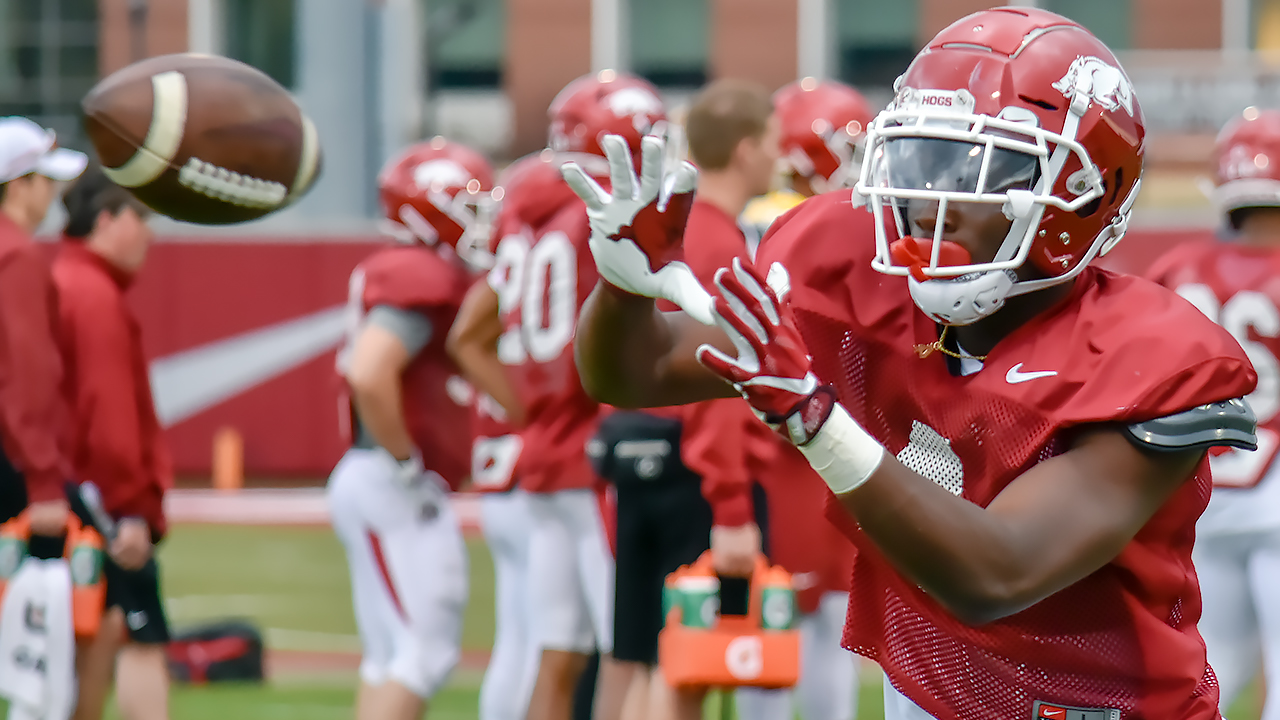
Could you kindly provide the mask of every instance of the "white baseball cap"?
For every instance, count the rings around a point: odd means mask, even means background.
[[[87,166],[88,158],[84,153],[57,147],[55,133],[24,117],[13,116],[0,118],[0,183],[4,183],[31,173],[36,173],[58,181],[70,181],[79,176]]]

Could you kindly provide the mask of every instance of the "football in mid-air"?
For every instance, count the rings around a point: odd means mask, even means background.
[[[195,54],[171,54],[136,62],[99,81],[82,100],[85,129],[108,176],[158,213],[180,220],[202,224],[230,224],[256,219],[290,204],[310,189],[320,170],[320,150],[316,130],[288,92],[266,74],[243,63],[224,57]]]

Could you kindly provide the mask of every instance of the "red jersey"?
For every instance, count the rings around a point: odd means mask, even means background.
[[[798,450],[757,420],[746,401],[732,400],[706,412],[717,442],[742,448],[747,454],[747,475],[719,472],[703,475],[704,495],[712,505],[716,525],[739,525],[753,520],[750,479],[758,480],[766,490],[768,526],[767,544],[771,561],[781,565],[793,574],[799,608],[805,613],[816,610],[822,594],[827,591],[848,591],[853,545],[830,523],[813,520],[823,509],[829,490]],[[716,271],[729,266],[735,257],[749,263],[747,241],[735,219],[710,202],[694,200],[685,234],[684,259],[704,286],[712,289]]]
[[[979,506],[985,507],[1010,483],[1038,463],[1066,451],[1079,426],[1143,421],[1247,394],[1256,378],[1235,340],[1169,291],[1142,279],[1089,267],[1076,280],[1069,299],[1025,324],[994,347],[979,372],[955,377],[944,354],[918,358],[912,346],[936,341],[939,328],[912,304],[906,279],[879,274],[870,267],[875,249],[872,215],[851,205],[849,190],[815,197],[781,219],[762,243],[757,264],[793,310],[819,379],[832,385],[849,413],[905,465]],[[1196,625],[1202,605],[1191,555],[1196,520],[1207,503],[1211,481],[1204,461],[1117,556],[1098,571],[1020,613],[977,627],[963,624],[911,582],[902,577],[836,502],[829,513],[857,547],[844,646],[879,663],[896,688],[940,720],[1030,719],[1034,701],[1089,708],[1115,708],[1121,718],[1217,718],[1218,691]]]
[[[427,343],[412,359],[401,376],[404,416],[410,433],[427,469],[438,472],[455,490],[468,475],[470,463],[468,452],[471,438],[469,412],[473,392],[445,351],[445,340],[470,282],[470,276],[460,260],[420,245],[407,245],[387,248],[373,254],[358,265],[351,277],[348,311],[349,347],[366,314],[374,307],[387,306],[420,314],[430,322],[431,330]],[[345,363],[344,352],[339,355],[339,368]]]
[[[1173,290],[1231,333],[1243,347],[1258,374],[1258,388],[1246,398],[1258,418],[1258,451],[1252,452],[1225,448],[1211,458],[1215,485],[1246,489],[1256,486],[1273,463],[1280,444],[1280,359],[1280,269],[1280,249],[1210,241],[1183,243],[1152,265],[1148,277]]]
[[[144,519],[157,539],[167,531],[162,505],[165,490],[173,485],[172,463],[155,412],[138,321],[126,303],[125,291],[133,279],[75,240],[68,240],[62,245],[53,264],[53,279],[59,295],[61,346],[65,367],[64,392],[74,414],[73,460],[78,477],[94,481],[101,490],[106,510],[116,519],[133,516]]]
[[[506,331],[499,342],[498,358],[510,367],[510,376],[526,413],[526,426],[520,430],[522,448],[516,464],[516,478],[522,488],[533,493],[590,487],[597,481],[585,455],[585,443],[594,435],[600,408],[582,387],[574,360],[572,343],[582,305],[599,278],[588,245],[590,233],[584,204],[574,197],[541,222],[506,232],[498,246],[497,263],[489,281],[499,295],[500,313]]]

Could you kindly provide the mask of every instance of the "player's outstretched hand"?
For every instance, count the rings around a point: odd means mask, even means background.
[[[736,257],[731,268],[721,268],[714,277],[717,291],[714,301],[715,320],[735,346],[737,357],[731,357],[706,343],[698,348],[697,357],[703,365],[732,384],[748,401],[760,417],[795,444],[803,444],[813,437],[831,412],[835,397],[828,386],[820,386],[812,372],[808,353],[788,308],[782,306],[763,278]]]
[[[680,306],[686,313],[705,324],[712,324],[711,298],[684,263],[672,261],[678,254],[693,200],[698,171],[685,161],[668,172],[663,163],[664,141],[651,135],[642,140],[642,175],[636,176],[627,142],[621,136],[607,135],[600,141],[609,161],[611,190],[607,192],[576,163],[565,163],[561,172],[568,184],[586,204],[591,228],[590,247],[600,275],[610,284],[626,292],[647,297],[667,299]]]

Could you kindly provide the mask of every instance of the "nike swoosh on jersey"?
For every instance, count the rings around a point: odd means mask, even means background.
[[[1010,384],[1016,384],[1036,379],[1054,376],[1058,375],[1057,371],[1039,371],[1021,372],[1022,363],[1018,363],[1009,369],[1006,375],[1006,381]]]

